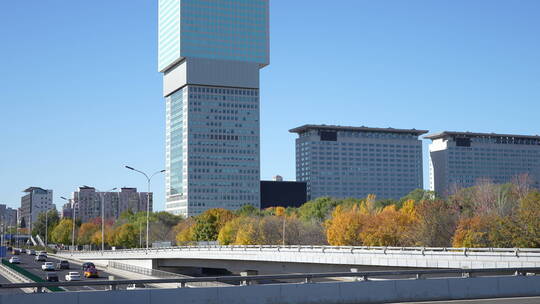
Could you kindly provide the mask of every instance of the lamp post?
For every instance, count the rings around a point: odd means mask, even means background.
[[[70,201],[72,200],[64,197],[59,197],[62,199],[72,204],[72,227],[73,227],[72,232],[72,253],[73,255],[75,240],[75,227],[76,215],[76,211],[75,207],[77,204],[73,202],[73,203]]]
[[[102,256],[104,252],[104,227],[105,229],[104,222],[105,218],[104,211],[104,195],[106,192],[110,192],[115,190],[117,189],[116,187],[104,192],[100,191],[96,188],[94,187],[95,190],[99,193],[100,193],[101,203],[101,226],[102,238],[101,242],[102,244],[101,252]],[[84,187],[91,188],[93,188],[85,185]]]
[[[147,203],[146,207],[147,211],[146,218],[146,251],[148,251],[149,247],[149,214],[150,210],[149,206],[150,198],[150,191],[151,179],[156,175],[160,173],[164,173],[165,171],[166,170],[161,170],[154,173],[150,176],[148,176],[145,172],[141,171],[129,166],[124,167],[128,169],[139,173],[143,175],[144,175],[147,180],[148,189],[147,196]]]
[[[46,217],[45,226],[45,251],[48,246],[48,210],[46,210],[45,213]]]

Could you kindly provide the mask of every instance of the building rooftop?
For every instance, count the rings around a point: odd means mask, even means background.
[[[529,139],[533,139],[540,140],[540,135],[523,135],[509,134],[487,133],[464,132],[448,131],[444,131],[439,133],[427,135],[424,138],[433,140],[442,138],[453,137],[465,137],[470,138],[474,137],[493,138],[510,138]]]
[[[289,132],[294,133],[302,133],[312,129],[323,130],[348,131],[370,132],[393,133],[408,133],[418,135],[418,136],[429,132],[428,130],[406,129],[384,128],[376,128],[363,126],[357,127],[348,126],[326,125],[316,125],[308,124],[289,130]]]
[[[23,192],[30,193],[34,191],[35,190],[46,191],[45,189],[38,187],[30,187],[24,190],[23,191]]]

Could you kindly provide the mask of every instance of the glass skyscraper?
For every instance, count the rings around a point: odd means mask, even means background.
[[[269,64],[269,0],[159,0],[159,50],[158,61],[159,71],[164,74],[164,94],[166,105],[166,210],[172,213],[187,216],[197,215],[211,208],[237,209],[248,203],[258,208],[260,204],[259,182],[260,178],[259,81],[259,70]]]

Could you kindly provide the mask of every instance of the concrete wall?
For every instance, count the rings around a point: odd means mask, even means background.
[[[0,303],[21,304],[33,303],[48,304],[92,304],[96,303],[105,304],[109,303],[152,304],[175,303],[206,304],[245,304],[249,303],[266,304],[309,304],[322,303],[326,304],[367,303],[377,303],[407,301],[449,300],[504,297],[527,296],[540,296],[540,276],[519,277],[509,276],[507,277],[462,278],[442,279],[378,281],[302,284],[285,284],[206,288],[158,289],[139,290],[133,291],[56,293],[42,294],[22,294],[0,295]]]

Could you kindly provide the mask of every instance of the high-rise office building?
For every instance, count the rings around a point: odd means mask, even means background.
[[[486,179],[496,183],[504,183],[511,182],[513,178],[523,174],[528,174],[535,187],[540,188],[540,136],[512,135],[506,134],[459,132],[446,131],[438,134],[431,135],[424,137],[432,140],[430,147],[430,189],[443,196],[447,195],[455,189],[474,186],[480,179]]]
[[[158,66],[164,77],[164,92],[166,112],[166,210],[172,213],[193,216],[213,207],[236,209],[248,204],[260,207],[259,183],[260,179],[259,82],[259,70],[269,64],[269,0],[215,0],[211,1],[189,0],[159,0],[159,45]]]
[[[333,126],[325,125],[304,125],[289,131],[300,135],[296,140],[296,180],[307,183],[308,199],[315,199],[319,197],[328,196],[338,198],[362,198],[370,194],[374,194],[381,198],[396,199],[404,196],[415,189],[423,187],[422,153],[422,141],[417,137],[428,132],[424,130],[383,128]]]
[[[153,201],[151,192],[148,196],[148,192],[137,192],[137,188],[130,188],[124,187],[120,189],[120,192],[97,192],[95,188],[91,187],[79,187],[77,191],[73,192],[70,209],[68,204],[63,206],[63,216],[70,217],[74,214],[77,219],[81,219],[84,223],[94,218],[101,218],[102,213],[101,208],[102,204],[101,200],[103,196],[104,213],[105,219],[117,219],[124,212],[129,211],[136,213],[142,211],[146,211],[147,201],[149,198],[149,208],[152,212]]]
[[[26,193],[21,199],[20,218],[20,223],[23,223],[25,227],[22,228],[29,228],[29,232],[33,229],[33,224],[37,221],[39,214],[55,208],[53,204],[53,190],[47,190],[37,187],[30,187],[22,191]]]

